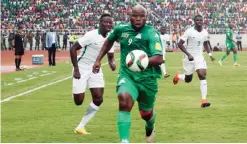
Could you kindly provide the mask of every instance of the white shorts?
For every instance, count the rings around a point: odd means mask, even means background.
[[[189,61],[187,57],[183,59],[183,66],[185,75],[189,75],[193,74],[196,70],[201,69],[207,69],[206,60],[205,62],[204,57],[200,57],[202,56],[198,57],[194,57],[194,61]]]
[[[81,78],[79,79],[75,79],[73,76],[73,89],[72,87],[73,94],[75,94],[84,93],[86,89],[87,84],[89,89],[92,88],[104,88],[105,84],[102,71],[100,69],[100,72],[95,74],[90,70],[80,69],[79,72],[80,70]]]

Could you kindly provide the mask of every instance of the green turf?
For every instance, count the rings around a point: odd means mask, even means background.
[[[189,85],[183,82],[179,82],[175,87],[172,83],[172,78],[178,70],[182,71],[182,53],[167,53],[167,71],[171,73],[171,77],[165,80],[163,79],[159,80],[159,91],[156,106],[157,117],[156,126],[156,142],[180,142],[184,143],[197,142],[222,142],[226,143],[235,142],[247,142],[246,132],[247,134],[247,96],[247,52],[241,52],[239,58],[240,67],[232,67],[233,55],[228,57],[222,67],[218,66],[217,62],[211,63],[206,55],[208,67],[208,98],[212,103],[212,107],[204,109],[200,108],[200,104],[201,98],[199,86],[199,81],[195,73],[193,80]],[[91,100],[91,95],[87,92],[84,104],[81,106],[75,106],[72,99],[71,92],[71,79],[47,87],[8,101],[1,104],[1,142],[15,143],[16,142],[33,142],[37,143],[42,142],[65,142],[69,143],[100,142],[119,142],[116,121],[116,116],[118,108],[118,103],[115,90],[117,72],[111,72],[107,65],[103,67],[106,81],[106,85],[104,97],[104,101],[98,113],[88,125],[86,129],[93,134],[85,136],[74,134],[73,130],[77,125]],[[2,75],[1,92],[2,100],[6,98],[48,83],[67,77],[71,75],[71,64],[62,63],[54,67],[45,67],[28,70],[24,72],[13,73]],[[144,131],[145,122],[141,120],[136,104],[132,111],[131,142],[145,142]],[[8,83],[15,82],[14,78],[18,77],[27,78],[27,75],[36,72],[41,72],[42,70],[53,71],[57,73],[10,86],[5,86],[3,82]],[[222,53],[213,53],[217,60],[224,54]]]

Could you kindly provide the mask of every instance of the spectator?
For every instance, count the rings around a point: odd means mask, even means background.
[[[214,45],[213,51],[222,51],[222,47],[221,49],[219,41],[215,47]]]
[[[55,60],[56,58],[55,59],[56,55],[56,50],[58,46],[58,41],[56,32],[54,32],[53,28],[50,28],[50,33],[49,31],[46,35],[46,47],[48,50],[48,54],[49,66],[55,66],[56,64]]]
[[[242,51],[242,37],[239,31],[236,36],[237,43],[238,51]]]

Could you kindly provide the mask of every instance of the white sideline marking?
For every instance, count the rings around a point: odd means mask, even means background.
[[[56,73],[56,71],[53,71],[49,73],[45,72],[46,73],[41,75],[37,75],[38,77],[33,76],[35,77],[32,76],[34,75],[29,75],[27,76],[31,78],[25,79],[19,78],[15,78],[15,80],[19,80],[15,83],[9,83],[4,86],[6,86],[15,85],[13,84],[25,82],[30,80],[35,79],[39,77],[41,77],[52,74]],[[37,72],[36,74],[38,74]]]
[[[40,75],[39,76],[41,77],[52,74],[57,73],[55,72],[50,72],[52,73],[48,73]]]
[[[31,80],[36,78],[38,77],[31,77],[31,78],[23,80],[17,81],[17,83],[19,83]]]
[[[18,97],[22,96],[26,94],[28,94],[37,90],[39,90],[48,86],[53,85],[55,84],[66,80],[72,78],[72,76],[68,76],[70,77],[67,77],[63,79],[58,80],[54,82],[49,83],[36,88],[32,89],[16,95],[12,96],[9,97],[4,99],[4,100],[1,101],[1,105],[3,102],[11,101],[10,100],[15,98]],[[108,61],[107,63],[102,64],[103,67],[105,65],[108,64]],[[119,60],[120,59],[116,59],[115,61]]]

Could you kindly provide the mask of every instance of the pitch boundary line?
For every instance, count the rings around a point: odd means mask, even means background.
[[[47,75],[55,74],[57,72],[55,71],[54,71],[50,73],[46,73],[41,75],[34,76],[26,79],[22,79],[22,80],[10,83],[5,82],[3,83],[7,83],[3,85],[5,86],[8,86],[17,84],[18,83],[26,82],[37,78],[43,77]]]
[[[71,76],[58,80],[57,81],[42,85],[42,86],[36,88],[23,92],[16,95],[12,96],[9,97],[4,99],[3,101],[2,99],[0,103],[2,104],[4,102],[11,101],[9,100],[13,99],[17,97],[24,96],[22,95],[28,94],[32,92],[36,91],[49,86],[62,82],[71,78],[73,77]],[[101,65],[103,66],[107,64],[109,63],[107,62],[103,64]],[[116,61],[120,60],[118,59],[114,60]]]

